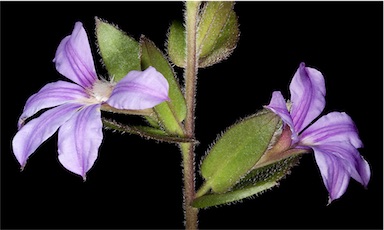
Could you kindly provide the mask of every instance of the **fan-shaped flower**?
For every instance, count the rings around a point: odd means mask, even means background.
[[[68,170],[85,178],[87,172],[93,165],[98,155],[98,151],[103,138],[100,106],[105,103],[118,109],[140,110],[150,108],[168,99],[168,83],[164,76],[151,67],[143,71],[131,71],[118,83],[106,81],[97,77],[90,46],[86,32],[81,23],[77,22],[71,35],[64,38],[57,49],[54,60],[58,72],[74,82],[59,81],[47,84],[38,92],[28,99],[18,123],[19,130],[13,140],[13,151],[22,168],[24,167],[29,156],[46,140],[58,130],[58,157],[61,164]],[[43,109],[48,109],[39,116],[24,124],[27,119]]]
[[[368,163],[359,153],[357,149],[363,147],[362,141],[359,138],[357,129],[353,121],[346,113],[336,112],[332,112],[321,117],[312,124],[311,124],[321,113],[325,106],[325,86],[323,74],[314,68],[305,67],[305,63],[301,63],[290,84],[291,100],[289,109],[285,100],[280,91],[274,91],[269,106],[264,106],[277,114],[289,128],[284,129],[282,137],[290,136],[288,146],[284,147],[285,155],[294,152],[313,150],[323,181],[329,193],[329,202],[339,198],[346,190],[350,177],[351,177],[366,187],[370,178],[370,168]]]

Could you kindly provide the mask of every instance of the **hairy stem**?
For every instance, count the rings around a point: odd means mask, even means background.
[[[194,125],[195,127],[195,99],[196,91],[197,71],[198,67],[197,64],[196,39],[199,8],[200,2],[194,1],[187,1],[186,4],[185,20],[186,26],[186,63],[184,75],[185,77],[185,96],[187,108],[187,111],[185,123],[185,131],[188,138],[194,139],[195,135]],[[181,143],[181,148],[183,155],[184,179],[184,195],[185,225],[186,229],[198,229],[198,209],[192,207],[191,204],[195,196],[195,156],[194,151],[195,147],[195,143]]]

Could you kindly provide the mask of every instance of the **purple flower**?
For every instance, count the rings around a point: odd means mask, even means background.
[[[150,67],[144,71],[131,71],[118,83],[106,81],[97,77],[90,46],[86,32],[81,23],[77,22],[71,35],[64,38],[57,49],[54,61],[58,72],[74,82],[59,81],[47,84],[38,92],[28,99],[18,123],[19,130],[13,140],[13,151],[22,168],[24,167],[29,156],[46,140],[58,130],[58,157],[61,164],[70,171],[81,176],[85,179],[87,171],[92,167],[98,155],[98,151],[103,138],[100,106],[107,102],[110,106],[120,109],[140,110],[150,108],[168,99],[168,83],[161,73]],[[32,120],[24,125],[25,120],[29,118],[41,110],[51,108]]]
[[[363,145],[358,135],[357,129],[353,121],[346,113],[336,112],[332,112],[321,117],[312,124],[311,124],[321,113],[325,106],[325,86],[323,74],[314,68],[305,67],[305,63],[301,63],[290,84],[291,102],[287,104],[280,91],[274,91],[269,105],[266,107],[281,117],[282,121],[290,128],[284,130],[289,132],[291,137],[289,141],[289,147],[291,153],[293,148],[298,152],[313,150],[315,158],[325,185],[329,193],[329,202],[339,198],[346,190],[350,177],[351,177],[366,187],[370,178],[370,168],[367,162],[359,153],[357,149],[363,147]]]

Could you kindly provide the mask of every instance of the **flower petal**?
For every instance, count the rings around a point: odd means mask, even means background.
[[[286,102],[280,91],[275,91],[272,93],[272,97],[269,105],[264,107],[269,109],[280,117],[283,121],[286,124],[290,127],[292,134],[292,139],[296,142],[298,138],[297,137],[297,133],[294,129],[294,127],[292,119],[290,114],[287,108]]]
[[[22,114],[19,119],[18,126],[19,130],[22,126],[24,121],[28,118],[36,113],[42,109],[48,108],[56,106],[82,98],[87,97],[87,95],[83,88],[75,84],[69,82],[61,81],[57,81],[57,82],[46,84],[40,91],[33,95],[28,99],[26,103]]]
[[[351,174],[352,178],[353,178],[360,183],[366,188],[370,179],[371,173],[370,167],[367,161],[361,156],[359,157],[361,158],[357,158],[358,165],[356,166],[356,170],[358,174]]]
[[[98,150],[103,138],[102,129],[101,113],[99,104],[95,104],[93,105],[87,106],[76,114],[59,129],[58,138],[58,149],[59,155],[58,157],[60,162],[65,168],[74,173],[80,175],[85,179],[86,173],[93,165],[98,155]]]
[[[298,133],[302,131],[305,127],[317,117],[318,117],[323,110],[325,106],[325,87],[324,78],[322,74],[317,70],[312,68],[306,67],[304,63],[301,63],[291,82],[290,87],[292,106],[291,113],[295,129]]]
[[[356,149],[364,146],[358,135],[358,131],[352,119],[346,113],[336,112],[332,112],[324,116],[323,116],[305,130],[303,132],[300,136],[301,142],[305,145],[320,145],[329,142],[337,141],[340,142],[346,141],[352,144]]]
[[[22,167],[24,167],[29,156],[46,140],[56,132],[59,127],[73,116],[82,105],[76,104],[65,104],[60,106],[56,107],[45,112],[38,117],[30,121],[17,132],[12,142],[13,147],[13,151],[18,161]]]
[[[122,80],[118,82],[113,91],[110,97],[107,101],[108,104],[118,109],[128,109],[137,110],[151,108],[164,101],[169,100],[168,93],[169,86],[167,81],[161,73],[154,68],[150,66],[144,71],[130,71]]]
[[[347,187],[350,179],[350,176],[348,172],[345,168],[346,161],[345,163],[343,159],[338,158],[332,154],[328,154],[327,151],[317,147],[313,148],[315,154],[315,158],[325,185],[329,193],[329,203],[338,198],[345,193]]]
[[[89,88],[94,82],[97,78],[93,59],[89,42],[86,32],[81,22],[77,22],[71,35],[64,38],[61,42],[56,52],[55,57],[53,61],[55,62],[57,71],[69,79],[82,86],[85,88]]]
[[[348,142],[329,142],[329,143],[319,146],[312,147],[315,153],[316,160],[321,172],[325,184],[330,194],[331,201],[332,200],[339,198],[345,191],[349,181],[349,177],[351,177],[366,187],[370,179],[370,169],[369,165],[364,158],[362,158],[357,149]]]

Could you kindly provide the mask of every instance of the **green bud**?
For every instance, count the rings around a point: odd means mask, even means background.
[[[233,10],[234,2],[226,1],[210,1],[205,3],[198,26],[197,43],[197,51],[199,55],[199,67],[206,67],[220,62],[228,57],[232,53],[235,48],[239,38],[239,33],[237,18],[236,14]]]

